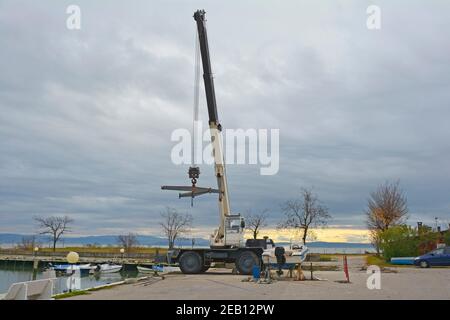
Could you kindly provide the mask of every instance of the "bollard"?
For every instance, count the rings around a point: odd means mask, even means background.
[[[36,280],[37,276],[37,273],[39,264],[39,260],[35,259],[33,262],[33,269],[32,280]]]
[[[304,281],[305,279],[305,277],[302,271],[302,266],[300,262],[297,267],[297,279],[295,280],[300,281]]]
[[[347,257],[348,256],[344,255],[343,260],[344,267],[344,271],[346,278],[347,283],[350,283],[349,275],[348,266]]]

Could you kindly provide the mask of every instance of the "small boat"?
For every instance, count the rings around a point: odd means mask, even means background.
[[[309,251],[305,245],[293,245],[292,247],[287,249],[282,247],[272,248],[265,249],[262,254],[262,259],[264,264],[279,265],[281,264],[284,267],[290,268],[298,264],[301,264],[306,258]]]
[[[139,273],[153,273],[156,271],[152,268],[140,266],[137,266],[137,269]]]
[[[101,273],[116,273],[121,271],[122,267],[122,265],[118,265],[106,263],[104,264],[97,265],[96,270],[97,271]]]
[[[143,273],[152,274],[156,272],[162,273],[179,272],[181,268],[173,266],[154,265],[151,267],[136,266],[139,273]]]
[[[71,274],[75,271],[79,270],[81,275],[89,274],[95,267],[94,267],[89,264],[74,265],[70,264],[63,264],[59,265],[50,265],[49,269],[60,273]]]
[[[394,257],[390,259],[391,264],[398,265],[414,265],[414,261],[415,257]]]

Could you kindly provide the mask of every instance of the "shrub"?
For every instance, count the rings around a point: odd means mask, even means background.
[[[380,246],[383,252],[384,258],[388,261],[393,257],[400,257],[417,256],[424,253],[420,250],[431,246],[432,250],[436,242],[438,235],[431,230],[431,228],[423,228],[419,234],[418,230],[406,225],[398,225],[390,228],[380,234],[381,242]],[[425,251],[429,251],[426,248]]]
[[[444,238],[445,244],[448,246],[450,246],[450,230],[449,230],[445,233]]]
[[[380,234],[381,242],[380,246],[383,252],[384,258],[388,261],[393,257],[417,256],[419,249],[419,241],[418,234],[417,230],[405,225],[401,225],[399,226],[395,226],[388,229]]]

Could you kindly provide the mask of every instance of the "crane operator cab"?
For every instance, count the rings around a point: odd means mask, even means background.
[[[214,234],[210,238],[210,243],[211,247],[245,247],[244,237],[243,237],[245,229],[245,219],[239,214],[235,215],[229,215],[225,216],[223,238],[217,238],[217,234],[219,230],[215,230]]]

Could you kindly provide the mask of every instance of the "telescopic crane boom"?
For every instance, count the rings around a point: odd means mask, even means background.
[[[193,166],[189,168],[189,176],[193,185],[189,187],[181,186],[163,186],[161,189],[185,191],[179,196],[193,198],[199,195],[209,193],[218,193],[218,200],[220,221],[219,226],[210,237],[210,248],[180,248],[172,250],[168,253],[171,262],[178,263],[183,273],[192,274],[205,272],[214,263],[233,263],[240,274],[251,274],[254,266],[261,265],[263,252],[275,246],[272,240],[267,237],[263,239],[250,239],[245,242],[243,237],[245,226],[244,219],[238,214],[231,214],[230,205],[221,137],[222,126],[219,122],[209,50],[208,45],[205,14],[205,10],[198,10],[193,14],[197,25],[199,47],[203,69],[203,75],[207,104],[212,148],[214,160],[215,175],[217,180],[217,189],[197,187],[196,183],[200,172],[198,167]]]
[[[210,129],[214,160],[215,172],[219,193],[219,207],[220,223],[218,228],[211,239],[211,246],[228,246],[224,243],[225,233],[225,225],[227,222],[227,217],[231,217],[229,195],[222,147],[221,134],[222,127],[219,122],[216,100],[213,75],[211,65],[206,26],[205,10],[197,10],[194,14],[194,18],[197,24],[197,28],[203,69],[203,75],[209,119],[208,123]]]
[[[215,175],[217,180],[217,189],[197,187],[196,184],[200,172],[198,167],[191,167],[189,170],[189,176],[192,180],[192,187],[174,186],[163,186],[162,189],[167,190],[171,190],[188,191],[180,194],[180,197],[189,197],[193,198],[200,195],[208,193],[218,193],[219,219],[219,226],[210,237],[210,247],[223,248],[240,247],[244,246],[243,236],[245,225],[244,219],[238,214],[231,214],[228,187],[224,160],[222,140],[221,132],[222,128],[219,122],[216,100],[213,75],[211,65],[206,26],[205,10],[197,10],[193,15],[197,25],[198,40],[202,63],[204,84],[206,96],[208,113],[208,121],[211,137],[212,152],[214,160]]]

